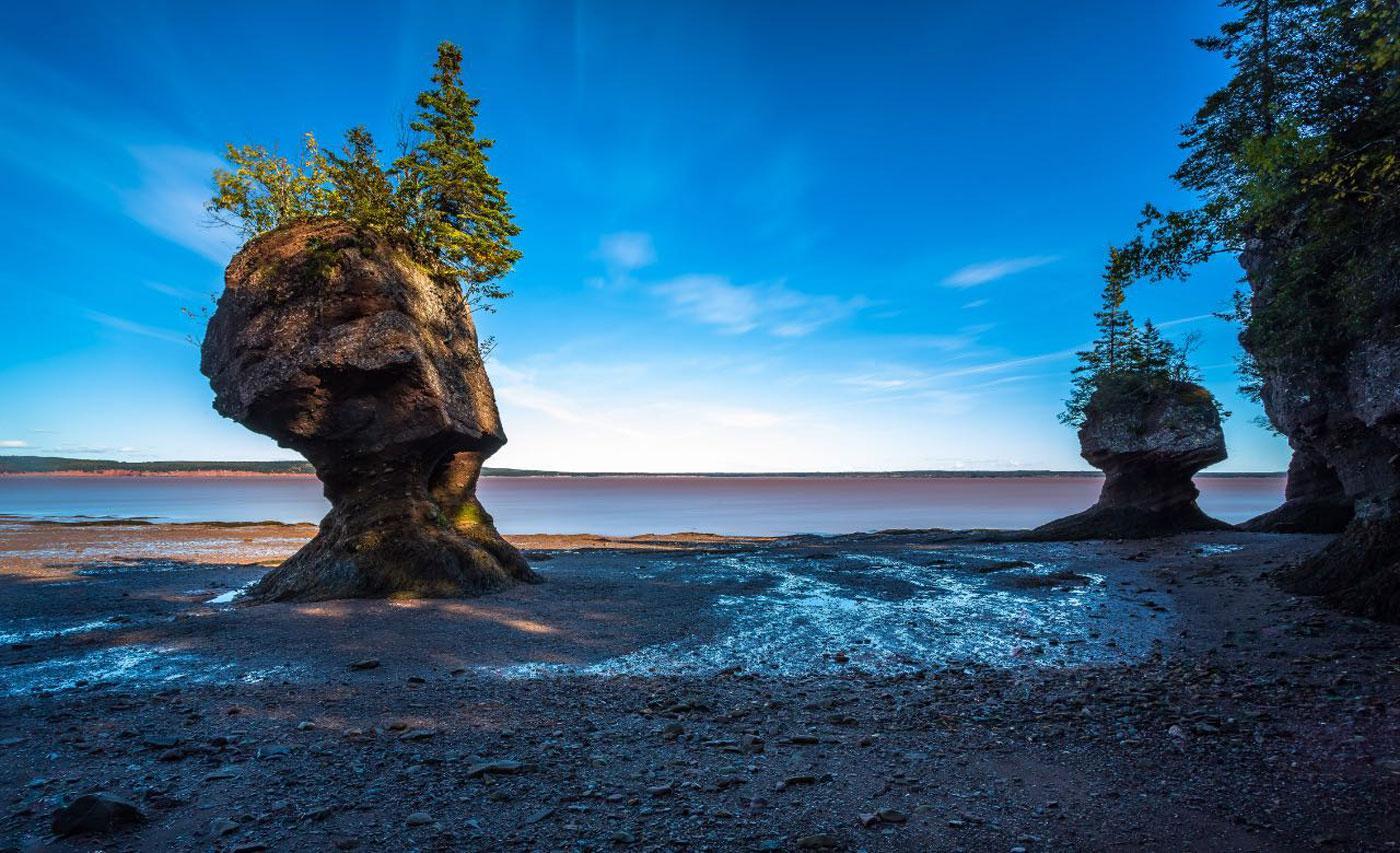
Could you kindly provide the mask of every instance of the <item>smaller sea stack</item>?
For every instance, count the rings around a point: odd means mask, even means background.
[[[1078,432],[1083,459],[1105,472],[1106,478],[1097,504],[1083,512],[1053,521],[1030,532],[1029,538],[1044,540],[1127,539],[1158,537],[1190,531],[1230,529],[1230,525],[1207,516],[1195,503],[1199,493],[1191,478],[1199,471],[1227,458],[1219,409],[1209,391],[1192,382],[1168,382],[1129,393],[1114,384],[1104,384],[1094,393],[1086,408],[1084,421]]]

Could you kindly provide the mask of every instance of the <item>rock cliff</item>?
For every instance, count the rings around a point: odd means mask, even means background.
[[[1210,392],[1196,384],[1179,382],[1162,384],[1150,391],[1135,389],[1128,393],[1115,386],[1101,388],[1091,397],[1079,435],[1083,459],[1105,472],[1105,480],[1098,502],[1086,511],[1051,522],[1030,532],[1030,538],[1049,540],[1148,538],[1195,530],[1229,529],[1229,525],[1205,515],[1196,504],[1198,491],[1191,479],[1196,472],[1227,457],[1219,413]]]
[[[1367,295],[1371,303],[1349,334],[1331,334],[1325,356],[1262,352],[1247,333],[1241,340],[1253,351],[1263,380],[1261,398],[1270,421],[1296,446],[1312,447],[1336,476],[1355,513],[1340,536],[1318,554],[1281,573],[1283,586],[1298,593],[1323,595],[1336,606],[1371,617],[1400,622],[1400,275],[1393,274]],[[1267,250],[1256,243],[1240,259],[1251,285],[1254,316],[1264,314],[1272,301],[1287,298],[1273,287]]]
[[[332,507],[313,540],[254,586],[246,598],[257,601],[400,596],[443,597],[479,594],[537,578],[520,553],[501,538],[474,493],[481,464],[506,441],[479,349],[476,330],[456,282],[380,236],[341,222],[324,221],[287,226],[251,240],[228,265],[225,288],[203,342],[201,368],[216,392],[216,411],[301,453],[314,467]]]

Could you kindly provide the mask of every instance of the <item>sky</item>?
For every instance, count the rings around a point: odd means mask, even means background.
[[[902,3],[597,2],[283,3],[17,4],[0,34],[0,366],[0,452],[126,459],[294,459],[294,454],[216,414],[194,343],[238,237],[209,223],[202,209],[224,143],[265,143],[292,154],[306,130],[327,141],[362,123],[390,148],[443,38],[464,48],[466,86],[481,102],[479,123],[520,225],[523,258],[504,283],[515,294],[477,322],[497,343],[488,363],[509,441],[490,464],[569,471],[837,471],[935,469],[1085,469],[1074,432],[1057,422],[1077,350],[1091,340],[1107,246],[1130,236],[1141,204],[1191,205],[1169,177],[1180,157],[1176,132],[1229,69],[1189,41],[1216,29],[1224,13],[1210,0]],[[1255,423],[1260,410],[1237,394],[1235,328],[1211,315],[1225,307],[1240,274],[1232,259],[1217,260],[1185,283],[1141,284],[1130,290],[1129,310],[1177,337],[1197,331],[1205,383],[1233,413],[1224,427],[1231,458],[1216,470],[1277,471],[1287,467],[1287,444]]]

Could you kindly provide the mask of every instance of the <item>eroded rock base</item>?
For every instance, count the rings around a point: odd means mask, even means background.
[[[1291,534],[1304,533],[1340,533],[1347,527],[1353,516],[1352,504],[1346,500],[1323,500],[1293,499],[1268,512],[1255,517],[1239,525],[1239,529],[1250,532]]]
[[[1096,539],[1146,539],[1197,531],[1230,530],[1231,525],[1207,515],[1194,503],[1166,509],[1148,509],[1132,506],[1110,506],[1096,505],[1082,512],[1047,523],[1027,533],[1024,538],[1037,541],[1074,541]]]
[[[429,598],[476,596],[504,589],[518,582],[534,583],[540,580],[521,553],[499,535],[491,518],[474,494],[482,460],[480,454],[465,452],[451,455],[430,472],[406,459],[386,466],[353,465],[331,469],[340,476],[327,479],[327,496],[334,504],[315,538],[254,586],[242,600],[248,603],[382,597]]]
[[[1383,519],[1357,519],[1352,521],[1341,535],[1316,554],[1279,573],[1280,584],[1285,590],[1299,594],[1321,596],[1325,602],[1344,611],[1365,617],[1390,622],[1400,622],[1400,519],[1392,517]]]
[[[1300,444],[1295,450],[1290,462],[1284,503],[1277,508],[1253,518],[1239,526],[1242,530],[1267,533],[1341,533],[1353,519],[1353,500],[1347,496],[1339,477],[1320,453],[1310,446]]]
[[[321,533],[295,555],[252,587],[242,600],[252,604],[276,601],[312,601],[345,598],[437,598],[475,596],[498,591],[520,582],[532,583],[540,581],[521,554],[488,526],[465,533],[454,529],[434,529],[406,523],[368,528],[335,517],[324,524]]]

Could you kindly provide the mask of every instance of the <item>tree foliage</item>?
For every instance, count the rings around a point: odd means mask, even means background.
[[[1140,328],[1125,306],[1125,273],[1118,249],[1110,249],[1110,259],[1105,270],[1101,309],[1095,314],[1098,333],[1090,348],[1078,353],[1079,363],[1074,369],[1071,394],[1059,418],[1063,423],[1075,427],[1082,426],[1086,419],[1090,402],[1097,396],[1100,403],[1114,407],[1139,405],[1165,393],[1198,393],[1199,372],[1188,360],[1198,338],[1189,334],[1181,344],[1172,343],[1149,319]],[[1220,410],[1219,404],[1211,396],[1210,403]]]
[[[417,97],[418,116],[408,125],[414,136],[403,141],[401,155],[386,165],[371,133],[363,125],[349,129],[340,152],[324,150],[311,133],[306,134],[300,162],[294,163],[263,146],[228,146],[225,156],[230,168],[214,171],[215,191],[206,208],[217,219],[251,238],[290,223],[326,218],[346,220],[377,231],[411,248],[422,258],[437,264],[457,278],[473,304],[510,295],[495,283],[508,273],[520,256],[511,241],[518,233],[504,188],[487,167],[492,140],[478,137],[476,126],[478,100],[470,97],[461,83],[462,53],[455,45],[444,41],[439,47],[431,87]]]
[[[1234,73],[1225,86],[1208,97],[1181,134],[1185,157],[1173,178],[1202,200],[1197,208],[1165,212],[1147,204],[1133,239],[1117,250],[1124,279],[1185,279],[1195,266],[1219,254],[1255,253],[1266,267],[1269,298],[1254,305],[1241,296],[1229,315],[1243,324],[1242,340],[1250,354],[1242,364],[1245,393],[1258,392],[1259,360],[1276,365],[1300,358],[1319,365],[1380,323],[1394,324],[1400,313],[1400,289],[1395,272],[1400,256],[1400,4],[1392,0],[1225,0],[1237,16],[1197,45],[1230,61]]]

